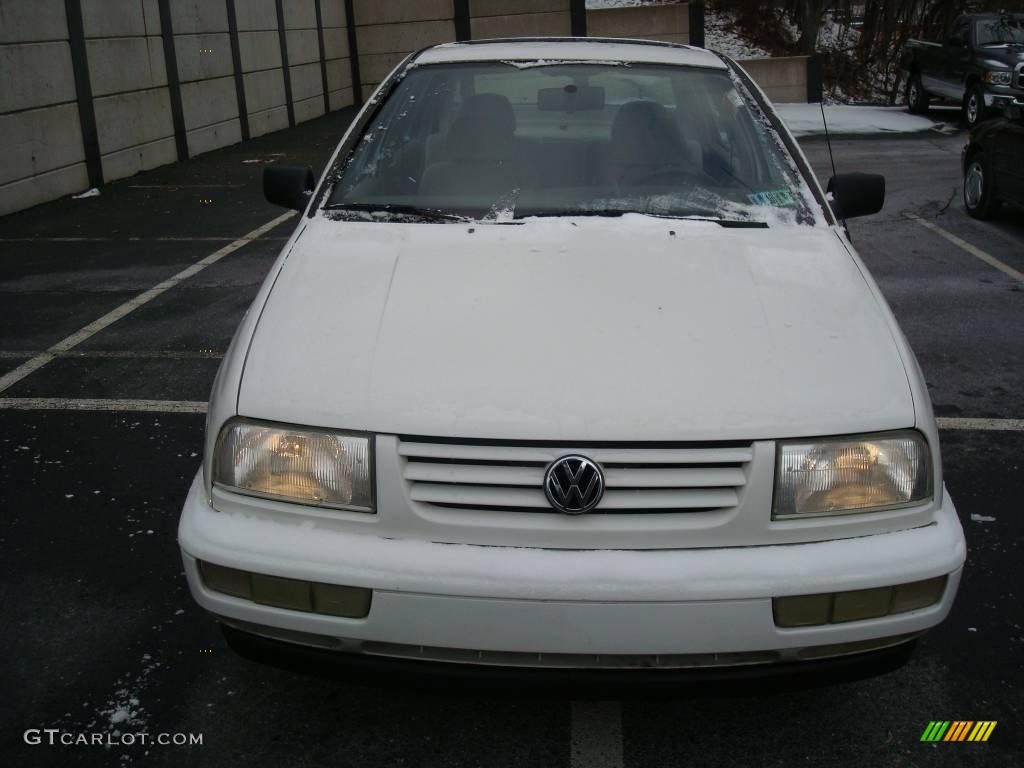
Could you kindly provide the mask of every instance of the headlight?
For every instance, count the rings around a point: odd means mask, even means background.
[[[881,435],[809,441],[782,441],[778,443],[774,500],[772,517],[776,519],[873,511],[921,502],[932,496],[932,467],[927,443],[920,433],[908,431]]]
[[[233,420],[224,427],[217,440],[213,464],[214,484],[247,494],[328,507],[373,513],[373,482],[371,437],[364,435],[356,435],[333,431]]]
[[[1007,71],[986,71],[983,78],[987,82],[997,85],[1011,85],[1011,72]]]

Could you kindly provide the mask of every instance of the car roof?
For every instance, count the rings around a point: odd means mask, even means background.
[[[714,69],[727,69],[726,64],[715,54],[702,48],[665,42],[609,38],[514,38],[508,39],[479,40],[442,44],[425,49],[415,58],[415,64],[430,64],[481,61],[527,61],[616,62],[678,65]]]

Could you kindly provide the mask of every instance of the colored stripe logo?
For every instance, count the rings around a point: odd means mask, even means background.
[[[930,721],[919,741],[926,742],[951,741],[961,742],[965,741],[980,742],[988,740],[998,721]]]

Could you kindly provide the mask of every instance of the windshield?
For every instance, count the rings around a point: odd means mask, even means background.
[[[484,62],[432,65],[413,68],[395,88],[352,151],[325,206],[339,216],[391,220],[427,215],[433,220],[507,221],[534,216],[619,215],[627,213],[702,218],[756,226],[815,222],[813,199],[777,134],[741,85],[727,70],[614,63]]]
[[[976,33],[977,41],[980,46],[1000,44],[1024,43],[1024,17],[1013,17],[1008,16],[995,19],[987,19],[977,22]]]

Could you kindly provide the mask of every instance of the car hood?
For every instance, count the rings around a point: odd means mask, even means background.
[[[1003,43],[1001,44],[987,45],[979,47],[979,55],[983,60],[990,60],[994,62],[1001,63],[1011,67],[1020,62],[1024,61],[1024,44],[1014,43]]]
[[[281,269],[254,332],[240,385],[238,412],[244,416],[301,424],[421,436],[574,441],[597,440],[724,440],[849,433],[912,426],[914,409],[906,373],[886,314],[836,232],[826,227],[723,228],[709,222],[675,221],[633,215],[620,218],[528,220],[525,224],[380,224],[309,220]]]

